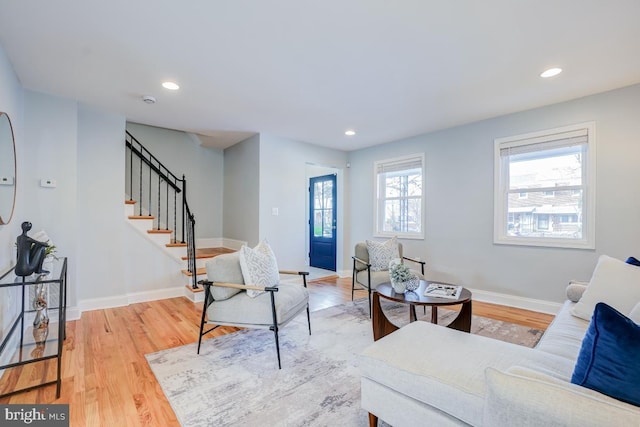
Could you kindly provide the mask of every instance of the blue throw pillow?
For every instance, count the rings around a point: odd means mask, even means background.
[[[626,261],[627,264],[635,265],[636,266],[640,266],[640,260],[639,260],[634,257],[628,257]]]
[[[619,400],[635,405],[640,407],[640,365],[638,361],[640,353],[640,326],[607,304],[601,302],[596,304],[590,324],[583,340],[581,348],[571,380],[572,383],[592,389]]]

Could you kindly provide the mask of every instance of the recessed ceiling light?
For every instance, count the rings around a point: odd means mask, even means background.
[[[179,85],[175,83],[170,81],[167,81],[162,83],[162,86],[167,89],[172,90],[177,90],[179,89]]]
[[[540,76],[544,78],[547,78],[555,76],[561,73],[563,69],[559,68],[550,68],[541,73]]]
[[[347,130],[346,132],[345,130],[345,135],[350,136],[352,136],[356,134],[357,133],[353,130]]]

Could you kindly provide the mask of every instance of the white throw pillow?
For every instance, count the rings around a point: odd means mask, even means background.
[[[279,282],[279,272],[275,255],[266,240],[264,240],[252,249],[243,244],[239,252],[240,265],[245,285],[251,285],[265,287],[276,286]],[[248,289],[247,292],[248,296],[253,298],[264,292]]]
[[[637,324],[640,324],[640,302],[638,302],[632,309],[628,317],[632,320]]]
[[[368,240],[366,242],[368,253],[372,271],[379,271],[388,270],[390,261],[397,258],[400,258],[396,236],[384,242],[380,242]]]
[[[601,255],[595,268],[589,284],[582,297],[570,311],[575,316],[590,321],[596,304],[600,302],[604,302],[622,313],[629,313],[634,306],[640,299],[640,268],[626,263],[622,261],[605,255]]]

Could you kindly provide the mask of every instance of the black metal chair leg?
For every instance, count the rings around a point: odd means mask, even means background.
[[[197,354],[199,354],[203,333],[204,324],[205,320],[206,308],[209,296],[210,291],[208,286],[205,286],[206,289],[205,294],[205,299],[203,303],[203,309],[201,319],[199,337],[197,352]]]
[[[280,356],[279,343],[278,330],[277,325],[274,330],[276,347],[277,354],[278,364],[279,369],[281,369],[281,360]]]
[[[311,335],[311,331],[310,318],[310,313],[309,304],[307,304],[307,310],[306,308],[307,313],[308,323],[309,335]]]
[[[279,369],[281,369],[281,362],[279,346],[278,328],[278,324],[276,311],[275,304],[275,295],[274,297],[275,292],[271,291],[270,293],[272,312],[273,324],[270,329],[273,330],[275,337],[276,349],[277,353],[278,363]]]
[[[355,286],[356,268],[356,262],[354,259],[353,263],[352,280],[352,302],[354,299],[354,290]]]
[[[371,319],[372,314],[372,310],[371,291],[372,293],[371,284],[371,268],[369,267],[367,268],[368,288],[369,307],[369,311],[370,317]]]

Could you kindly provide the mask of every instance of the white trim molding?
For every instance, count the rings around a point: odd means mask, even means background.
[[[562,303],[553,302],[549,301],[523,297],[500,293],[470,288],[466,288],[472,292],[472,301],[477,301],[501,305],[506,306],[554,315],[558,312],[562,305]]]

